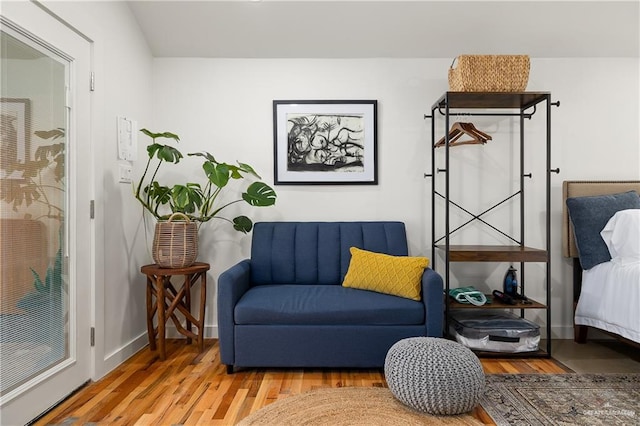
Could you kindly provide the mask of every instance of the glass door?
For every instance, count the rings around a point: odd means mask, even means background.
[[[89,378],[90,276],[90,220],[87,214],[89,192],[77,175],[89,181],[90,135],[87,124],[79,124],[81,119],[89,122],[88,85],[79,84],[80,73],[86,72],[83,81],[88,81],[89,43],[59,24],[55,19],[29,3],[23,3],[15,8],[19,24],[5,17],[4,4],[0,37],[0,126],[0,408],[0,424],[22,424],[29,421],[63,398]],[[56,44],[46,39],[51,34]]]
[[[68,117],[65,100],[65,89],[68,85],[68,62],[42,52],[21,41],[5,30],[0,35],[2,50],[1,146],[0,155],[0,256],[2,267],[0,275],[0,349],[1,393],[5,394],[68,357],[69,273],[67,266],[66,188],[67,180],[65,166]]]

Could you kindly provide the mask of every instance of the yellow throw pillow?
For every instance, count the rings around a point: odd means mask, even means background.
[[[395,256],[367,251],[354,247],[350,247],[351,257],[350,264],[342,285],[347,287],[373,291],[421,301],[421,281],[424,270],[428,265],[429,260],[425,257]]]

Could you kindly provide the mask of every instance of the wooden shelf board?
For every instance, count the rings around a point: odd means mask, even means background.
[[[449,245],[449,261],[454,262],[508,261],[513,262],[546,262],[548,259],[548,254],[546,250],[537,249],[528,247],[504,245]],[[446,249],[445,245],[437,245],[436,247],[442,250]]]
[[[445,92],[433,107],[445,107],[448,101],[449,109],[466,108],[489,109],[525,109],[537,104],[550,97],[550,92]]]
[[[488,299],[491,298],[493,299],[492,303],[481,306],[477,306],[470,304],[466,304],[460,303],[456,301],[449,297],[449,310],[470,309],[545,309],[548,307],[541,303],[531,299],[528,299],[533,303],[529,304],[524,304],[519,302],[515,305],[504,304],[496,300],[490,295],[486,295]]]

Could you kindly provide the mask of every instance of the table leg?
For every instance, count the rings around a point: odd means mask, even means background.
[[[198,344],[200,352],[204,351],[204,326],[205,318],[206,296],[206,272],[203,272],[200,277],[201,283],[201,295],[199,316],[198,331]]]
[[[152,299],[153,293],[153,282],[151,277],[147,276],[146,280],[147,284],[146,293],[147,320],[147,327],[148,335],[150,350],[155,350],[156,348],[155,333],[153,323],[153,318],[155,313],[153,307]]]
[[[165,293],[164,278],[162,275],[158,275],[156,280],[157,288],[156,300],[157,302],[158,324],[158,337],[159,355],[161,360],[166,360],[165,335],[165,324],[166,320],[165,315]]]
[[[168,270],[152,265],[143,266],[141,270],[146,276],[146,287],[147,328],[150,350],[157,351],[159,360],[166,360],[166,336],[167,322],[170,318],[174,323],[178,332],[187,337],[188,345],[196,339],[200,352],[204,352],[204,328],[207,297],[206,280],[206,272],[209,268],[209,264],[199,264],[191,268],[184,268],[180,270]],[[201,288],[201,299],[198,308],[198,318],[191,312],[192,304],[191,289],[199,284]],[[181,275],[185,278],[178,291],[171,282],[174,275]],[[181,312],[185,318],[186,326],[178,318],[176,310]],[[198,328],[197,333],[192,330],[194,325]]]
[[[186,309],[191,313],[191,282],[192,274],[185,275],[185,280],[184,284],[185,288],[185,299]],[[186,328],[190,333],[192,330],[192,324],[189,318],[185,316],[186,322]],[[187,344],[193,343],[191,337],[187,336]]]

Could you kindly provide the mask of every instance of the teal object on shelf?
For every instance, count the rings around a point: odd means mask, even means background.
[[[481,292],[472,286],[468,286],[466,287],[462,287],[449,290],[449,295],[453,298],[460,303],[467,304],[472,304],[476,306],[481,306],[487,303],[487,297]]]

